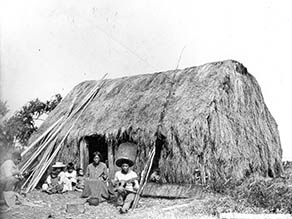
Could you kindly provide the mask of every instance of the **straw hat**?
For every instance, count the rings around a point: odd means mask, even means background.
[[[119,157],[121,158],[117,159],[115,163],[116,163],[116,166],[120,167],[123,165],[121,164],[127,163],[130,167],[134,165],[134,162],[130,159],[126,157]]]
[[[51,167],[56,168],[62,168],[66,166],[66,165],[61,162],[57,162]]]

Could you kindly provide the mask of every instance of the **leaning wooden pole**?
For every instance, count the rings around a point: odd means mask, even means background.
[[[137,207],[139,200],[144,188],[147,183],[148,177],[150,173],[152,166],[154,157],[155,155],[156,147],[155,144],[151,152],[148,160],[143,170],[141,175],[141,179],[140,186],[135,196],[135,197],[132,208],[133,210]]]
[[[104,77],[108,74],[105,74],[105,75],[101,81],[96,85],[94,87],[86,97],[87,98],[83,99],[82,104],[75,110],[71,113],[73,107],[69,107],[71,108],[68,116],[63,123],[59,126],[61,127],[71,118],[78,113],[80,113],[79,114],[63,138],[61,142],[55,149],[52,155],[50,155],[54,147],[53,143],[48,147],[40,162],[37,166],[35,170],[32,174],[30,181],[27,186],[26,191],[27,192],[28,192],[34,189],[45,172],[56,156],[60,150],[63,144],[73,128],[87,107],[99,91],[101,86],[102,86],[104,81],[103,82]]]
[[[21,153],[22,158],[30,149],[31,149],[44,138],[47,134],[51,132],[53,128],[55,128],[56,125],[59,124],[59,123],[62,119],[64,117],[62,117],[58,120],[52,125],[39,137],[31,144]]]

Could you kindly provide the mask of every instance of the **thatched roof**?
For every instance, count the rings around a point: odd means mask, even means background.
[[[135,142],[139,144],[140,150],[136,168],[141,168],[149,147],[153,145],[157,137],[157,133],[165,137],[165,143],[162,148],[159,165],[164,182],[194,182],[194,170],[198,168],[202,169],[212,176],[227,179],[231,177],[238,179],[257,171],[264,175],[274,176],[280,174],[282,170],[281,160],[282,153],[278,129],[275,121],[264,102],[260,87],[255,79],[242,64],[231,60],[184,69],[105,80],[104,84],[70,133],[66,143],[70,146],[64,148],[58,158],[65,159],[62,153],[74,159],[78,153],[78,143],[82,137],[95,134],[104,135],[107,139],[112,138],[119,139],[125,132]],[[34,139],[42,133],[61,116],[67,114],[72,102],[76,97],[75,106],[79,103],[98,81],[85,81],[76,86],[62,101],[48,117],[39,129]],[[57,142],[61,140],[71,125],[69,121],[57,136]]]

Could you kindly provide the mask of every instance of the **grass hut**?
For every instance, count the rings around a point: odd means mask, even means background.
[[[99,91],[94,97],[73,128],[69,133],[58,154],[56,159],[65,162],[74,162],[83,167],[87,166],[92,159],[92,152],[100,151],[108,163],[111,174],[115,171],[114,161],[119,145],[124,142],[131,142],[137,144],[137,155],[134,168],[139,174],[143,169],[149,152],[152,147],[157,147],[152,168],[159,168],[162,181],[170,183],[196,183],[196,170],[200,172],[202,176],[207,176],[214,181],[221,179],[227,180],[232,179],[239,180],[252,173],[256,172],[264,176],[275,177],[282,173],[282,152],[277,124],[265,104],[260,87],[256,80],[241,63],[231,60],[227,60],[184,69],[105,80]],[[36,139],[61,117],[81,102],[98,81],[85,81],[76,86],[49,115],[32,139]],[[67,122],[55,138],[56,145],[65,135],[74,119]]]

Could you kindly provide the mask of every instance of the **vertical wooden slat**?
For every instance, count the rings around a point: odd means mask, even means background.
[[[87,167],[89,162],[89,154],[87,141],[83,138],[82,139],[80,142],[80,166],[84,171]]]
[[[114,177],[114,161],[113,146],[114,146],[113,144],[113,140],[111,139],[109,140],[108,141],[108,159],[109,175],[110,179],[113,179]]]
[[[202,166],[201,167],[201,180],[203,185],[207,184],[206,183],[206,178],[205,165]],[[205,162],[203,163],[205,164]]]

